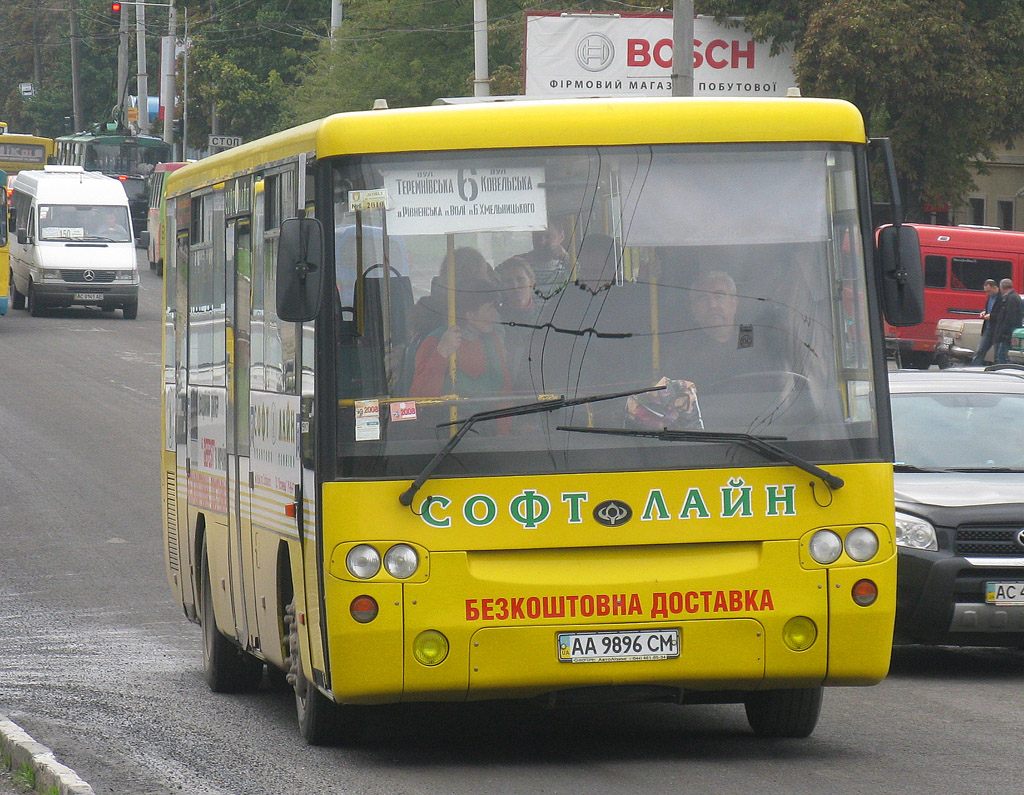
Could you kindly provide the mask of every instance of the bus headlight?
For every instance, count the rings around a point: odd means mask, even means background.
[[[866,527],[858,527],[847,534],[845,541],[845,548],[848,556],[856,562],[866,562],[875,556],[879,548],[879,542],[875,533]]]
[[[937,551],[938,547],[935,529],[927,520],[897,510],[895,514],[896,536],[896,542],[898,546],[917,549]]]
[[[381,561],[378,551],[372,546],[365,544],[361,544],[351,548],[346,557],[346,568],[351,575],[359,579],[369,579],[376,575],[380,569]]]
[[[811,538],[808,546],[808,550],[811,556],[818,564],[831,564],[839,558],[843,550],[843,543],[840,537],[832,530],[818,530]]]
[[[384,568],[391,576],[397,579],[404,579],[413,575],[418,567],[419,561],[416,551],[410,546],[406,544],[398,544],[389,548],[384,557]]]

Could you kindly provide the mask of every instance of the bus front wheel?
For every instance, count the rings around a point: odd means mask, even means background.
[[[202,562],[202,602],[200,608],[203,644],[204,675],[209,688],[216,693],[230,693],[253,692],[259,687],[263,672],[263,663],[228,640],[217,628],[212,599],[212,589],[207,556],[204,542]]]
[[[296,605],[294,597],[285,609],[284,622],[288,637],[289,663],[288,681],[295,690],[296,709],[300,732],[308,744],[316,746],[334,745],[351,740],[351,732],[354,722],[349,712],[355,708],[341,706],[327,699],[303,672],[299,635],[299,623],[296,619]]]
[[[823,695],[823,687],[808,688],[761,691],[748,694],[744,703],[749,724],[757,736],[771,738],[806,738],[813,732],[819,717]]]

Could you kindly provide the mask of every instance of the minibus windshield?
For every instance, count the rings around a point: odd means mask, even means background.
[[[41,205],[39,209],[39,240],[44,241],[58,241],[75,240],[109,242],[132,242],[127,207],[115,205]]]

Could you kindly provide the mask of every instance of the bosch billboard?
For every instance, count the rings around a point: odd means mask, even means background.
[[[525,95],[556,97],[601,96],[671,96],[672,46],[672,19],[670,14],[566,14],[530,11],[526,17],[525,54]],[[790,49],[771,56],[771,42],[757,42],[740,27],[728,27],[716,23],[712,17],[698,16],[694,18],[694,96],[785,96],[788,88],[797,85]]]

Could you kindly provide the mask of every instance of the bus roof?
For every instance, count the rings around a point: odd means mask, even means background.
[[[940,247],[964,249],[974,249],[978,251],[1024,252],[1024,232],[996,229],[986,229],[962,226],[943,226],[924,224],[907,224],[917,229],[922,247]]]
[[[168,194],[211,184],[232,173],[238,173],[305,152],[320,158],[340,155],[469,149],[679,143],[830,141],[862,144],[867,142],[862,118],[855,106],[842,100],[801,98],[625,98],[472,103],[342,113],[308,123],[217,154],[182,169],[168,179]]]

